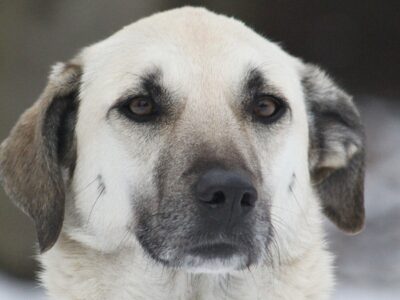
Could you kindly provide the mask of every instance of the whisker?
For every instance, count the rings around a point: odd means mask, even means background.
[[[307,226],[310,227],[310,225],[307,218],[307,214],[305,212],[303,207],[301,206],[293,189],[292,186],[289,186],[289,189],[294,199],[300,210],[301,215],[303,218]],[[295,181],[297,180],[296,177],[294,177]]]
[[[98,191],[98,195],[91,208],[86,224],[86,226],[88,226],[93,212],[96,205],[98,201],[103,195],[104,194],[106,189],[104,184],[101,179],[101,177],[99,174],[96,178],[97,181],[99,181]]]
[[[127,230],[126,231],[122,238],[117,247],[118,250],[121,250],[123,244],[127,239],[129,236],[130,232],[131,231]]]
[[[91,186],[92,184],[98,180],[98,176],[96,176],[96,177],[81,189],[80,189],[75,193],[75,197],[76,196],[83,192]]]
[[[247,269],[250,274],[250,276],[252,280],[256,290],[257,295],[257,299],[261,299],[260,298],[257,282],[253,273],[250,267],[251,266],[247,266]]]

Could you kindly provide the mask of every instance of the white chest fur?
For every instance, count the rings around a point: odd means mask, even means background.
[[[172,271],[155,264],[145,257],[140,249],[123,250],[118,253],[103,254],[81,246],[63,236],[53,249],[40,258],[46,270],[41,274],[42,281],[48,290],[50,299],[65,300],[100,300],[104,299],[133,300],[169,300],[173,299],[188,300],[246,299],[275,300],[327,299],[332,285],[331,263],[332,259],[330,254],[324,250],[322,242],[305,252],[303,256],[291,261],[283,262],[274,266],[262,266],[228,275],[212,274],[190,274],[180,271]]]

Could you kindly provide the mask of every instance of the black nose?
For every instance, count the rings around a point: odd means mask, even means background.
[[[220,169],[211,169],[201,175],[195,187],[196,198],[198,202],[207,212],[203,215],[214,223],[217,222],[223,224],[235,224],[254,208],[257,198],[257,192],[251,181],[250,177],[239,172],[233,171],[228,171]]]

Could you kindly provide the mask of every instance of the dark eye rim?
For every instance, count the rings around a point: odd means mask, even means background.
[[[289,106],[287,102],[287,101],[282,98],[275,95],[269,94],[260,94],[262,95],[257,95],[250,105],[250,111],[253,117],[253,120],[265,124],[271,124],[276,122],[283,117],[288,110],[289,110]],[[260,116],[255,114],[254,111],[256,107],[262,100],[267,100],[265,99],[271,100],[277,105],[277,109],[271,116],[263,117]]]
[[[129,119],[134,121],[138,123],[143,123],[152,121],[158,118],[160,114],[160,108],[158,104],[154,101],[152,97],[145,95],[134,95],[136,96],[131,96],[119,102],[119,103],[116,108],[117,108],[119,112]],[[139,99],[145,99],[151,102],[153,109],[152,113],[147,115],[141,115],[135,114],[130,108],[130,104],[134,101]]]

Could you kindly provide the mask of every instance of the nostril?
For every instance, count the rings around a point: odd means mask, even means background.
[[[255,206],[256,198],[252,193],[247,192],[245,193],[244,193],[242,197],[241,202],[240,202],[242,207],[253,207]]]
[[[218,169],[212,169],[200,175],[200,176],[193,187],[195,199],[202,204],[203,209],[213,209],[216,215],[228,217],[231,215],[240,216],[250,211],[256,206],[255,204],[257,200],[257,191],[253,185],[250,177],[243,173]]]
[[[225,194],[221,191],[218,191],[214,193],[211,199],[212,200],[208,202],[208,204],[212,204],[216,205],[223,204],[226,200]]]

